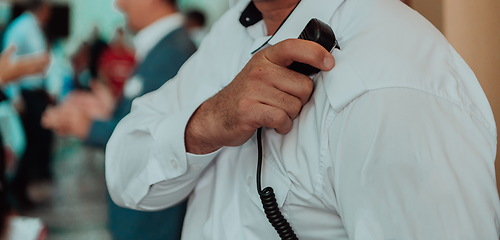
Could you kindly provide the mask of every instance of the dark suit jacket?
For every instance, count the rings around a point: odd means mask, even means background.
[[[142,86],[141,90],[134,96],[123,96],[119,102],[111,120],[107,121],[94,121],[90,131],[86,140],[88,144],[104,148],[118,122],[129,113],[133,99],[155,90],[161,86],[167,81],[175,76],[182,65],[196,49],[185,30],[181,29],[177,29],[164,37],[150,52],[136,70],[132,80],[140,82]],[[147,240],[175,240],[180,239],[181,231],[186,208],[186,202],[181,203],[176,206],[160,211],[152,212],[144,212],[127,209],[119,207],[113,203],[108,199],[110,201],[108,205],[109,209],[109,226],[113,239],[122,240],[138,240],[142,239]]]

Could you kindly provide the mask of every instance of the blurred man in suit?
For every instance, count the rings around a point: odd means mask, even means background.
[[[123,94],[111,116],[105,120],[107,110],[99,111],[89,111],[83,108],[92,108],[99,109],[99,101],[87,101],[91,94],[75,94],[60,106],[50,109],[44,115],[43,124],[51,128],[61,135],[72,135],[83,139],[86,143],[104,148],[111,134],[118,123],[130,111],[132,100],[158,88],[168,80],[175,76],[178,70],[182,65],[196,49],[183,27],[183,17],[177,10],[175,0],[117,0],[116,4],[126,16],[129,28],[137,33],[134,41],[136,49],[136,59],[139,64],[131,78],[126,83]],[[180,235],[186,206],[185,201],[167,209],[155,212],[142,212],[121,208],[109,201],[110,207],[109,211],[110,229],[114,239],[180,239]],[[103,89],[98,85],[95,90],[95,95],[102,95]]]

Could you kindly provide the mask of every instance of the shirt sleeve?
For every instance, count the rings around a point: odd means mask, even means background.
[[[190,73],[181,74],[169,81],[159,89],[135,100],[132,105],[131,113],[121,120],[114,131],[106,148],[106,178],[110,194],[113,200],[119,205],[137,209],[152,210],[165,208],[185,199],[194,187],[197,177],[210,161],[205,161],[203,156],[198,162],[196,155],[189,159],[185,150],[184,139],[184,130],[191,116],[200,104],[218,91],[212,87],[205,86],[205,92],[198,90],[200,86],[192,85]],[[148,201],[150,190],[153,195],[155,188],[150,186],[162,182],[162,201]],[[146,203],[156,203],[151,205]],[[144,204],[140,205],[141,200]]]
[[[183,200],[191,193],[204,170],[213,160],[217,156],[218,152],[206,155],[191,155],[186,153],[184,142],[184,131],[191,116],[202,103],[222,89],[235,76],[228,71],[226,62],[233,59],[225,56],[235,51],[220,48],[219,38],[227,34],[224,28],[215,26],[200,48],[181,68],[177,76],[167,82],[159,89],[134,100],[132,104],[131,112],[118,123],[107,145],[106,152],[106,178],[108,189],[112,198],[118,205],[139,210],[156,210],[166,208]]]
[[[401,239],[412,240],[423,239],[436,240],[499,239],[499,202],[495,182],[494,163],[496,148],[496,136],[473,114],[454,103],[420,91],[410,89],[392,88],[371,91],[358,98],[340,112],[329,130],[329,142],[332,159],[333,175],[330,181],[335,195],[329,199],[336,199],[336,207],[343,220],[345,228],[350,239],[358,240],[375,239]]]

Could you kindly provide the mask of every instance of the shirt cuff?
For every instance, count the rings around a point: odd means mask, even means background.
[[[149,129],[151,135],[153,139],[154,148],[153,149],[151,161],[156,162],[156,163],[149,163],[148,166],[152,164],[154,168],[158,166],[158,171],[151,168],[148,172],[158,172],[156,179],[149,179],[151,185],[152,184],[165,180],[177,178],[183,175],[199,174],[216,156],[219,151],[216,151],[209,154],[201,155],[187,154],[184,142],[184,133],[188,122],[197,107],[192,107],[190,109],[171,117],[163,117],[158,123]]]

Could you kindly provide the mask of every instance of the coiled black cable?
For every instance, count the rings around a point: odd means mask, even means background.
[[[288,222],[284,217],[280,211],[279,207],[276,200],[273,188],[267,187],[264,189],[261,188],[261,177],[262,159],[263,155],[262,150],[262,128],[257,129],[258,153],[257,178],[256,176],[257,184],[257,190],[259,194],[263,207],[266,216],[271,224],[275,229],[278,234],[282,240],[298,240],[297,236]]]

